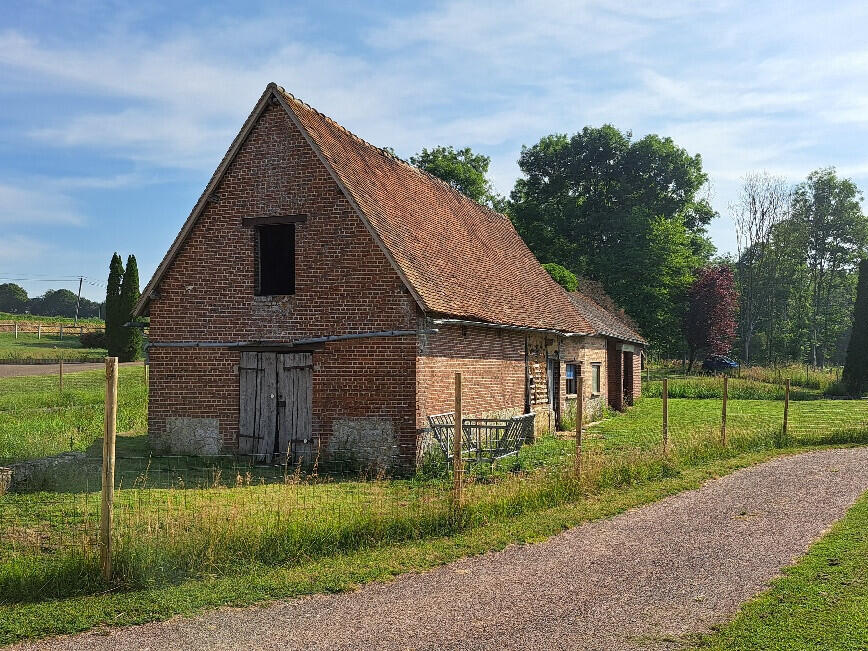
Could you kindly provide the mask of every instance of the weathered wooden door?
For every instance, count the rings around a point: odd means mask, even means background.
[[[293,461],[302,456],[308,457],[312,449],[312,353],[242,352],[239,369],[240,387],[239,453],[254,456],[257,460],[271,462],[274,457],[290,454]]]
[[[310,461],[313,453],[312,415],[312,353],[279,354],[277,363],[278,369],[278,410],[277,429],[278,445],[282,455],[289,451],[292,461]]]

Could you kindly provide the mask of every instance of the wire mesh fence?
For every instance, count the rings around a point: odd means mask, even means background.
[[[609,415],[583,430],[579,476],[575,429],[533,437],[525,432],[516,453],[492,459],[473,450],[473,436],[501,436],[499,426],[468,420],[470,443],[463,447],[458,472],[462,494],[459,505],[455,498],[455,464],[448,454],[453,445],[429,445],[413,468],[369,460],[402,458],[399,449],[322,448],[306,461],[261,463],[254,458],[229,455],[206,457],[152,455],[144,431],[147,399],[141,367],[120,371],[117,444],[116,448],[112,536],[115,586],[134,588],[227,574],[256,567],[306,563],[323,557],[398,542],[444,535],[534,510],[553,509],[599,491],[673,477],[689,468],[749,453],[799,446],[868,442],[868,400],[790,400],[784,429],[785,400],[732,398],[740,391],[738,379],[729,381],[725,443],[722,434],[723,397],[679,397],[676,381],[668,382],[668,446],[663,447],[664,400],[650,393],[625,413]],[[0,380],[0,465],[17,467],[16,487],[0,496],[0,600],[17,601],[92,593],[106,588],[99,567],[103,414],[105,374],[99,371],[67,376],[62,394],[52,384],[57,378],[21,378]]]

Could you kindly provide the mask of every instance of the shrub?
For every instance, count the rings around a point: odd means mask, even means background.
[[[104,331],[89,331],[91,332],[86,332],[81,335],[80,340],[82,347],[87,348],[107,349],[107,338]]]

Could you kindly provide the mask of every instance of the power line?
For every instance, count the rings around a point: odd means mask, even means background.
[[[11,282],[45,282],[68,283],[74,283],[78,282],[80,278],[89,285],[96,287],[107,287],[104,282],[93,280],[85,276],[76,276],[64,278],[44,278],[13,276],[0,275],[0,280]]]

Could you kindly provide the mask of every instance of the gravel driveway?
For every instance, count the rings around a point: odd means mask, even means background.
[[[598,649],[669,648],[673,638],[730,618],[743,602],[764,589],[781,568],[795,561],[868,487],[868,447],[783,457],[710,482],[705,486],[608,519],[579,526],[539,544],[517,546],[450,564],[426,573],[402,576],[390,583],[372,584],[353,593],[317,596],[245,609],[220,609],[198,616],[92,634],[48,640],[18,648],[63,649]]]

